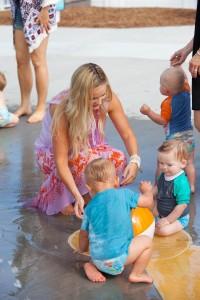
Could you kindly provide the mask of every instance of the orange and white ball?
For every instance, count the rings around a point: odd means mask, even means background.
[[[153,238],[155,229],[155,222],[154,217],[151,211],[147,208],[138,207],[136,208],[131,210],[131,218],[134,235],[134,236],[141,235],[146,235],[150,237],[151,238]]]

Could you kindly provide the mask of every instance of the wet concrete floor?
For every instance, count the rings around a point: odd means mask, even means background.
[[[42,177],[36,166],[34,158],[33,143],[40,130],[40,125],[30,125],[26,123],[26,119],[22,118],[20,123],[16,128],[0,130],[0,300],[10,300],[14,299],[25,300],[58,300],[71,299],[120,300],[124,299],[145,300],[157,300],[162,299],[159,293],[153,285],[141,284],[131,284],[127,282],[128,270],[116,278],[108,277],[106,284],[93,284],[86,279],[82,270],[82,263],[89,258],[74,253],[67,243],[68,236],[80,227],[80,222],[76,217],[52,216],[47,216],[36,211],[31,211],[22,207],[26,200],[35,195],[39,188]],[[139,174],[133,188],[136,189],[141,179],[153,180],[156,161],[156,149],[161,143],[164,137],[162,129],[149,121],[130,119],[132,125],[138,138],[143,164],[143,172]],[[188,230],[195,244],[200,246],[200,203],[198,199],[200,195],[200,187],[197,185],[197,193],[191,198],[191,218]],[[109,122],[107,129],[107,135],[111,144],[123,149],[122,143]],[[200,171],[199,138],[199,134],[195,133],[197,143],[196,148],[197,184],[199,183]]]

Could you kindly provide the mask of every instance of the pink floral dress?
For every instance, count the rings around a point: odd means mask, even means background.
[[[35,143],[36,155],[38,164],[45,177],[38,194],[33,200],[31,206],[39,209],[48,215],[53,215],[58,213],[65,207],[75,201],[74,197],[60,179],[57,173],[54,156],[52,149],[51,128],[51,121],[52,121],[49,108],[51,104],[58,104],[67,93],[67,91],[63,91],[52,99],[48,107],[42,126],[41,132]],[[99,120],[95,119],[92,123],[89,139],[90,148],[87,154],[80,152],[79,156],[75,159],[69,159],[69,166],[76,184],[82,196],[83,195],[89,192],[88,191],[85,185],[84,176],[84,172],[85,168],[90,161],[96,158],[101,157],[107,158],[113,161],[118,175],[121,176],[126,164],[126,159],[125,155],[122,151],[115,149],[106,143],[101,141],[97,125]]]

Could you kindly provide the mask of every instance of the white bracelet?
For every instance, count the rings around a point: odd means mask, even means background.
[[[129,164],[134,163],[137,165],[138,169],[140,169],[141,163],[141,159],[139,155],[135,154],[134,154],[130,156],[129,160]]]

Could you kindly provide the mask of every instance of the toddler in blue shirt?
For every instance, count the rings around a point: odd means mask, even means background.
[[[140,194],[134,192],[126,188],[116,189],[119,185],[119,180],[116,174],[115,168],[112,162],[102,158],[98,158],[89,163],[85,171],[86,185],[92,197],[85,209],[84,215],[81,227],[79,241],[80,251],[83,252],[90,248],[91,262],[84,263],[84,270],[88,279],[94,282],[104,282],[106,279],[101,272],[113,275],[119,275],[123,270],[125,265],[134,264],[129,277],[129,282],[142,282],[151,283],[152,279],[149,275],[145,273],[145,269],[150,259],[152,252],[152,241],[149,237],[142,235],[134,237],[132,227],[130,213],[131,209],[138,206],[145,207],[152,207],[153,203],[153,195],[151,183],[146,181],[141,182],[140,187]]]

